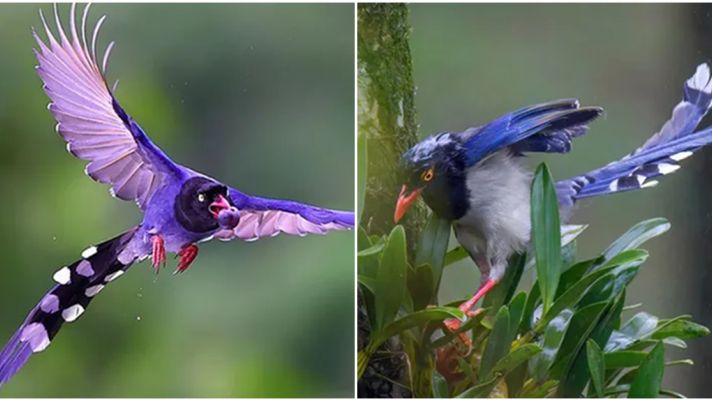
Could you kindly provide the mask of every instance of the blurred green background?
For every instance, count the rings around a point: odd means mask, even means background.
[[[339,232],[326,236],[295,237],[281,236],[252,243],[206,243],[193,267],[181,276],[171,276],[174,261],[156,278],[147,262],[136,266],[93,303],[83,318],[65,327],[47,351],[37,355],[0,392],[1,396],[105,397],[352,396],[354,371],[353,280],[353,232]],[[107,13],[100,44],[116,40],[108,75],[111,82],[120,77],[117,99],[173,159],[256,195],[289,198],[332,208],[353,210],[353,107],[354,69],[353,4],[311,5],[119,5],[97,4],[92,7],[93,20]],[[30,26],[39,27],[38,8],[50,13],[51,6],[2,4],[0,8],[0,175],[3,186],[0,213],[0,341],[7,340],[51,284],[51,274],[59,267],[76,259],[87,245],[106,239],[140,222],[140,213],[132,203],[113,200],[104,186],[94,183],[81,172],[84,164],[65,152],[34,69]]]
[[[660,128],[682,96],[682,82],[694,73],[697,64],[712,59],[712,14],[706,5],[644,5],[584,4],[494,5],[480,4],[438,5],[414,4],[410,6],[412,27],[411,46],[417,90],[416,103],[421,136],[479,125],[516,108],[559,98],[577,97],[586,105],[601,105],[607,110],[605,116],[595,123],[587,136],[577,139],[570,155],[531,156],[532,168],[542,160],[549,163],[555,178],[563,179],[603,165],[630,152]],[[646,245],[651,255],[627,297],[630,304],[643,302],[645,309],[663,318],[690,312],[698,322],[712,326],[712,270],[712,248],[708,245],[712,227],[712,191],[708,182],[712,172],[712,149],[706,149],[683,163],[683,170],[662,180],[659,187],[581,202],[572,222],[592,224],[579,241],[579,257],[593,257],[635,222],[657,216],[667,217],[673,225],[670,232]],[[708,379],[712,373],[712,337],[691,342],[688,350],[669,349],[667,357],[693,357],[697,366],[669,369],[665,378],[668,387],[677,389],[689,396],[710,396]],[[440,303],[470,296],[480,281],[471,261],[465,261],[444,272]]]

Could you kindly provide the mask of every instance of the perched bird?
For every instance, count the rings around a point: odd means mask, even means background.
[[[74,3],[70,11],[69,31],[65,32],[55,5],[56,34],[52,32],[40,11],[40,15],[47,39],[43,41],[37,33],[32,31],[40,50],[35,51],[38,62],[37,71],[44,84],[43,88],[51,101],[48,108],[58,123],[55,129],[67,143],[67,150],[75,156],[89,162],[84,172],[96,181],[110,185],[111,194],[121,199],[135,201],[144,214],[141,223],[114,238],[90,247],[81,253],[81,259],[57,270],[53,277],[56,283],[34,308],[0,353],[0,386],[8,381],[26,362],[31,355],[47,348],[65,322],[73,322],[82,315],[90,302],[107,284],[121,276],[134,263],[152,256],[152,265],[157,270],[165,264],[166,252],[176,253],[180,258],[176,272],[182,272],[189,268],[199,252],[196,243],[216,238],[223,240],[239,239],[249,241],[284,233],[292,235],[324,234],[331,230],[350,229],[354,224],[354,213],[325,209],[295,202],[250,196],[205,175],[174,162],[152,142],[139,125],[120,106],[106,82],[104,75],[113,41],[100,59],[96,51],[97,36],[105,17],[99,19],[90,37],[86,34],[89,6],[84,8],[79,27]]]
[[[435,214],[452,222],[457,240],[469,254],[481,272],[480,287],[471,299],[461,305],[460,309],[468,313],[476,303],[501,280],[507,267],[507,260],[512,254],[526,250],[530,239],[530,190],[532,175],[522,156],[530,152],[563,153],[570,151],[573,139],[586,133],[590,122],[602,114],[602,109],[597,107],[580,107],[578,100],[566,99],[527,107],[502,116],[486,125],[459,132],[445,132],[430,136],[403,153],[400,169],[404,175],[404,182],[396,203],[394,219],[397,223],[420,195]],[[555,183],[561,215],[566,219],[571,213],[574,205],[579,199],[656,186],[658,182],[653,178],[674,172],[680,168],[679,162],[712,141],[712,126],[696,132],[696,128],[712,104],[712,84],[708,64],[698,65],[694,75],[685,82],[683,99],[674,109],[671,117],[655,135],[633,152],[601,168]],[[456,320],[449,320],[445,323],[450,330],[458,329],[460,323]]]

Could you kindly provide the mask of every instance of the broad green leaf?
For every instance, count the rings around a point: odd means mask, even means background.
[[[641,364],[628,392],[628,397],[633,398],[655,398],[659,393],[661,388],[661,384],[665,367],[664,362],[664,348],[662,342],[659,342],[653,349]]]
[[[561,275],[555,299],[557,299],[572,285],[582,278],[589,270],[593,266],[601,261],[603,259],[596,258],[576,263],[567,270]]]
[[[676,337],[681,340],[702,337],[710,334],[710,330],[704,326],[686,319],[674,320],[669,324],[654,331],[651,338],[656,339],[662,339],[668,337]]]
[[[568,258],[575,257],[576,248],[575,243],[576,238],[589,226],[587,225],[561,225],[561,246],[562,262]],[[535,266],[535,258],[529,258],[525,265],[524,270],[527,271]],[[561,266],[567,267],[566,263]]]
[[[509,336],[510,342],[514,340],[517,334],[524,311],[526,300],[526,292],[520,292],[512,299],[508,306],[510,314],[510,326],[509,324],[510,331]]]
[[[533,248],[535,252],[538,282],[542,296],[545,314],[548,312],[554,300],[561,270],[561,238],[558,202],[553,180],[546,164],[541,164],[537,169],[532,183],[531,200],[531,229]]]
[[[549,393],[559,385],[559,380],[550,380],[542,384],[536,385],[532,387],[526,386],[523,390],[521,396],[523,398],[537,398],[535,399],[543,398],[549,395]]]
[[[509,301],[520,281],[527,255],[517,254],[511,257],[507,268],[503,277],[500,281],[485,297],[482,302],[482,306],[488,308],[494,311],[498,311],[500,307]]]
[[[540,295],[539,287],[535,281],[532,287],[527,296],[527,300],[524,311],[519,331],[521,332],[525,332],[532,328],[533,326],[537,324],[534,320],[534,315],[541,298]]]
[[[603,395],[605,374],[606,367],[603,353],[601,349],[595,341],[589,339],[586,344],[586,353],[588,366],[591,377],[591,381],[598,397],[602,399]]]
[[[357,256],[360,258],[368,256],[371,256],[380,253],[383,249],[385,245],[385,244],[381,242],[373,245],[372,246],[358,252]]]
[[[662,340],[665,345],[668,345],[683,349],[687,349],[687,345],[685,341],[676,337],[666,337],[662,339]]]
[[[669,222],[663,218],[653,218],[636,224],[610,245],[603,253],[605,260],[609,260],[618,254],[626,250],[636,248],[650,239],[660,235],[669,230],[670,226]]]
[[[610,272],[614,268],[611,266],[588,274],[574,284],[558,298],[548,312],[545,312],[544,316],[537,326],[540,329],[563,310],[574,307],[584,294],[587,288],[602,276]]]
[[[469,257],[469,255],[465,249],[461,246],[457,246],[446,253],[444,260],[444,267]]]
[[[658,318],[646,312],[639,312],[624,324],[620,331],[625,335],[637,340],[645,338],[655,330],[658,324]]]
[[[582,308],[574,313],[561,346],[554,363],[550,370],[550,378],[563,378],[568,371],[579,351],[582,349],[583,345],[609,305],[609,302],[599,302]]]
[[[409,293],[413,303],[413,310],[421,310],[432,303],[434,293],[432,284],[433,274],[430,265],[424,264],[408,270],[407,284]]]
[[[447,251],[451,228],[449,221],[441,218],[433,213],[422,232],[418,242],[415,259],[417,265],[421,265],[428,264],[431,268],[432,274],[432,278],[431,282],[434,294],[436,293],[440,283],[445,255]]]
[[[648,352],[640,351],[632,351],[627,350],[623,351],[618,351],[605,353],[605,366],[609,369],[614,369],[634,367],[639,366],[648,354]]]
[[[484,398],[488,396],[496,385],[500,377],[495,376],[490,379],[486,381],[480,383],[464,391],[455,398]]]
[[[511,346],[511,342],[508,337],[510,332],[509,326],[510,322],[510,315],[507,306],[502,306],[497,313],[494,326],[491,333],[488,337],[486,346],[482,355],[479,374],[479,379],[480,383],[489,379],[493,368],[496,362],[506,355],[509,351]]]
[[[363,227],[359,225],[357,231],[357,247],[359,251],[365,249],[370,248],[368,247],[372,246],[372,242],[369,237],[367,233]]]
[[[393,320],[403,301],[406,293],[406,283],[407,261],[405,231],[401,225],[397,225],[388,236],[376,277],[375,288],[375,317],[376,331],[384,327]]]
[[[552,319],[546,327],[544,333],[542,345],[544,352],[536,356],[530,361],[529,368],[533,377],[536,382],[541,383],[547,379],[549,370],[560,348],[563,341],[570,322],[573,315],[573,311],[569,309],[565,309],[559,313],[559,315]]]
[[[448,385],[444,377],[437,372],[438,371],[433,371],[432,376],[432,382],[433,398],[449,398]]]
[[[357,215],[360,219],[365,201],[366,186],[367,178],[367,167],[368,163],[367,148],[367,135],[360,130],[357,136],[357,165],[358,169],[357,176],[357,208],[358,206]]]
[[[375,278],[369,277],[362,275],[358,274],[358,283],[362,285],[366,288],[372,293],[374,292],[375,284],[376,281]]]
[[[527,377],[527,364],[522,364],[516,368],[505,377],[506,385],[507,387],[508,397],[513,398],[519,398],[521,394],[525,381]]]
[[[499,360],[495,365],[493,369],[494,372],[506,375],[512,371],[520,365],[541,352],[542,348],[537,345],[532,343],[528,343],[521,346],[511,352]]]
[[[387,325],[375,334],[372,341],[375,347],[380,346],[380,344],[392,336],[411,328],[435,320],[443,320],[453,318],[463,320],[465,317],[464,313],[457,308],[447,307],[435,307],[421,310],[406,315],[395,321]]]

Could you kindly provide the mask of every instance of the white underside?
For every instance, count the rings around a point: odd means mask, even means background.
[[[523,159],[510,157],[505,150],[496,153],[469,169],[467,175],[467,187],[470,193],[470,208],[466,215],[456,221],[454,227],[457,240],[472,256],[478,264],[484,278],[499,280],[503,275],[510,255],[525,250],[530,238],[530,189],[532,174],[527,168]],[[487,261],[491,266],[488,273]]]

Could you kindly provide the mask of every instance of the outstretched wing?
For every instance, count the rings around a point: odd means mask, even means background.
[[[58,123],[56,129],[67,143],[67,150],[78,158],[89,162],[85,169],[86,174],[97,181],[111,185],[111,193],[120,199],[133,200],[143,209],[159,186],[171,175],[180,173],[180,168],[152,143],[140,126],[123,110],[114,97],[106,82],[104,75],[113,41],[107,46],[100,69],[97,59],[96,46],[98,34],[105,17],[99,19],[93,31],[90,47],[87,42],[86,27],[89,5],[84,8],[81,20],[81,38],[77,31],[75,9],[72,3],[70,14],[70,38],[64,31],[55,5],[54,11],[58,40],[54,36],[40,10],[40,15],[47,38],[47,44],[33,31],[34,37],[41,50],[35,52],[38,62],[37,71],[44,84],[43,88],[51,101],[48,107]]]
[[[233,230],[222,230],[215,234],[215,238],[223,240],[229,240],[237,238],[247,241],[252,241],[265,237],[272,237],[282,233],[293,235],[304,236],[308,234],[324,234],[332,230],[344,230],[352,228],[355,220],[353,212],[347,212],[325,209],[292,201],[263,198],[250,196],[230,187],[229,192],[230,201],[240,212],[240,222]]]
[[[515,153],[534,152],[567,152],[570,148],[571,139],[584,134],[587,129],[586,124],[597,117],[602,113],[602,109],[597,107],[580,107],[577,99],[566,99],[530,106],[499,117],[485,126],[469,129],[459,134],[466,149],[466,159],[468,165],[474,165],[488,155],[509,146]]]

